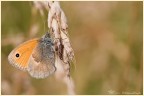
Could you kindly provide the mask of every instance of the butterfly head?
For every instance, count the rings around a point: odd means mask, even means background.
[[[53,44],[52,40],[50,36],[50,33],[48,32],[47,31],[45,35],[43,35],[42,40],[43,42],[49,45],[49,44]]]

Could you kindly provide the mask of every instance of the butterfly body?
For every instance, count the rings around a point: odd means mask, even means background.
[[[32,77],[39,78],[45,78],[49,76],[50,74],[54,73],[56,69],[54,64],[55,62],[55,54],[53,46],[53,43],[50,37],[49,33],[46,33],[42,38],[34,39],[27,41],[17,47],[10,53],[8,57],[9,63],[13,65],[17,68],[21,70],[25,70],[29,72]]]

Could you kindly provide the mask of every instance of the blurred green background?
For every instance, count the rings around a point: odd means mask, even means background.
[[[137,1],[129,2],[113,2],[104,2],[96,1],[90,2],[86,2],[60,2],[61,6],[65,13],[68,20],[69,32],[71,43],[75,53],[76,65],[75,63],[76,69],[72,68],[72,72],[71,73],[75,83],[75,88],[76,94],[84,95],[103,94],[143,94],[143,2],[135,2]],[[11,66],[8,62],[7,57],[10,52],[14,48],[19,44],[25,41],[35,37],[40,37],[44,34],[47,29],[47,14],[45,10],[45,17],[40,16],[40,12],[36,12],[32,2],[2,1],[1,4],[1,54],[1,74],[2,94],[56,94],[67,94],[67,90],[65,84],[57,80],[54,76],[50,76],[49,78],[40,80],[35,79],[29,76],[28,72],[23,72]]]

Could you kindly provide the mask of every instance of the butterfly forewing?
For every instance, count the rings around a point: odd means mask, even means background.
[[[28,65],[28,61],[34,48],[35,48],[38,43],[39,38],[38,40],[37,38],[35,39],[34,39],[27,41],[23,43],[17,47],[9,54],[8,59],[9,63],[16,67],[17,68],[21,70],[26,70]]]

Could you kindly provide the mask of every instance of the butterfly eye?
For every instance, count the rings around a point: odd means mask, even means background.
[[[18,53],[14,56],[19,57],[20,55]]]

